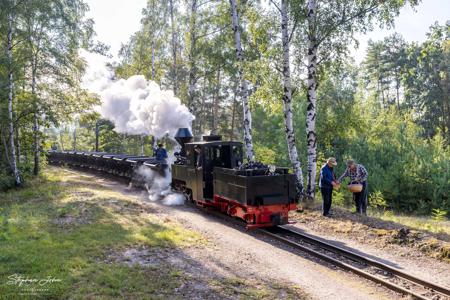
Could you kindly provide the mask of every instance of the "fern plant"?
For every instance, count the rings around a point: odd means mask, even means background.
[[[440,208],[436,209],[432,209],[432,219],[438,221],[443,221],[445,218],[447,214],[447,211],[442,209],[438,209]]]
[[[376,191],[376,192],[370,194],[369,197],[369,202],[371,206],[376,207],[385,211],[388,205],[383,195],[380,191]]]

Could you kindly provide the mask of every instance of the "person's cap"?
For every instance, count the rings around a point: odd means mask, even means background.
[[[346,165],[349,166],[351,166],[355,164],[355,161],[353,159],[349,159],[346,161]]]
[[[161,143],[157,145],[160,147],[163,147],[163,144]]]
[[[336,159],[333,157],[331,157],[327,159],[327,163],[330,163],[335,166],[337,165]]]

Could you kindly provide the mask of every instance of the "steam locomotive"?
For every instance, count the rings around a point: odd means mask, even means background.
[[[212,208],[229,215],[244,220],[247,224],[247,228],[269,227],[288,223],[288,214],[290,210],[295,210],[297,205],[296,197],[295,176],[289,173],[287,168],[261,165],[257,167],[247,168],[243,161],[243,150],[242,143],[234,141],[222,141],[221,136],[216,135],[204,136],[202,141],[193,142],[193,136],[187,128],[180,128],[174,137],[181,146],[181,151],[176,154],[177,160],[169,166],[165,161],[159,161],[154,157],[104,153],[100,152],[48,151],[48,159],[50,164],[60,164],[97,170],[120,176],[129,179],[136,185],[143,185],[146,179],[136,171],[142,168],[149,168],[161,176],[167,176],[168,172],[172,173],[172,189],[184,193],[189,201],[195,202],[198,206]]]

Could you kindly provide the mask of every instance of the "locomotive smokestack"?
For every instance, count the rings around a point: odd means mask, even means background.
[[[181,145],[182,149],[180,154],[184,157],[185,156],[186,156],[185,148],[185,144],[192,141],[193,140],[193,136],[188,128],[179,128],[176,134],[175,135],[175,140]]]

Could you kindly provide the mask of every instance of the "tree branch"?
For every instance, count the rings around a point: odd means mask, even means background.
[[[277,9],[281,14],[281,10],[279,6],[272,0],[269,1],[277,8]]]
[[[337,24],[331,25],[332,29],[328,30],[320,39],[318,39],[316,44],[318,45],[320,44],[333,33],[337,27],[341,26],[352,20],[356,18],[364,15],[373,11],[386,1],[386,0],[382,1],[378,1],[374,4],[365,9],[363,9],[353,15],[352,15],[347,18],[345,18],[345,14],[343,14],[344,18],[342,18]]]

